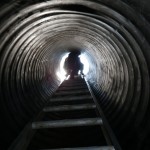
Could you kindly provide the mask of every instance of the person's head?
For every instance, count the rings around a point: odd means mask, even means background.
[[[79,56],[81,54],[80,50],[76,49],[72,49],[71,51],[70,49],[70,55],[74,55]]]

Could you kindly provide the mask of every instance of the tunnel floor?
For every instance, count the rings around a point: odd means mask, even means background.
[[[52,149],[69,148],[69,149],[73,148],[78,149],[83,148],[88,149],[92,148],[99,147],[99,149],[103,149],[103,147],[110,148],[110,142],[108,145],[108,135],[104,129],[105,127],[103,123],[97,123],[97,120],[102,118],[99,114],[95,104],[89,90],[87,85],[84,79],[78,77],[77,79],[67,80],[62,83],[58,89],[51,98],[49,104],[45,107],[41,113],[41,117],[36,119],[36,120],[32,125],[35,132],[34,136],[33,136],[27,149],[29,150]],[[48,127],[44,126],[45,122],[49,124]],[[88,124],[87,120],[92,123]],[[53,121],[54,125],[51,127]],[[67,123],[64,126],[63,123]]]

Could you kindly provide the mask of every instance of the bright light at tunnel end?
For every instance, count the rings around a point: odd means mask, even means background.
[[[66,75],[65,77],[66,73],[66,72],[64,68],[63,69],[64,63],[66,58],[68,57],[69,53],[66,53],[62,58],[60,62],[60,66],[59,69],[56,73],[56,74],[59,79],[60,81],[61,79],[61,83],[64,79],[65,81]],[[83,64],[84,65],[83,70],[84,75],[88,75],[87,74],[89,71],[89,63],[87,58],[85,54],[86,53],[82,53],[79,57],[80,57],[80,60]]]

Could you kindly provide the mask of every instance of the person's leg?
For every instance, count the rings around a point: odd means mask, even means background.
[[[74,75],[75,75],[74,71],[72,70],[70,75],[70,79],[74,79]]]

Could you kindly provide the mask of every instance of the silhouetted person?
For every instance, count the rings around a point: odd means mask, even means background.
[[[74,76],[77,75],[78,75],[79,70],[81,74],[84,75],[83,72],[83,65],[80,61],[80,58],[78,57],[81,53],[79,52],[81,51],[75,50],[73,51],[72,51],[66,59],[64,65],[64,69],[65,69],[67,73],[66,76],[70,75],[70,78],[73,79],[74,79]]]

